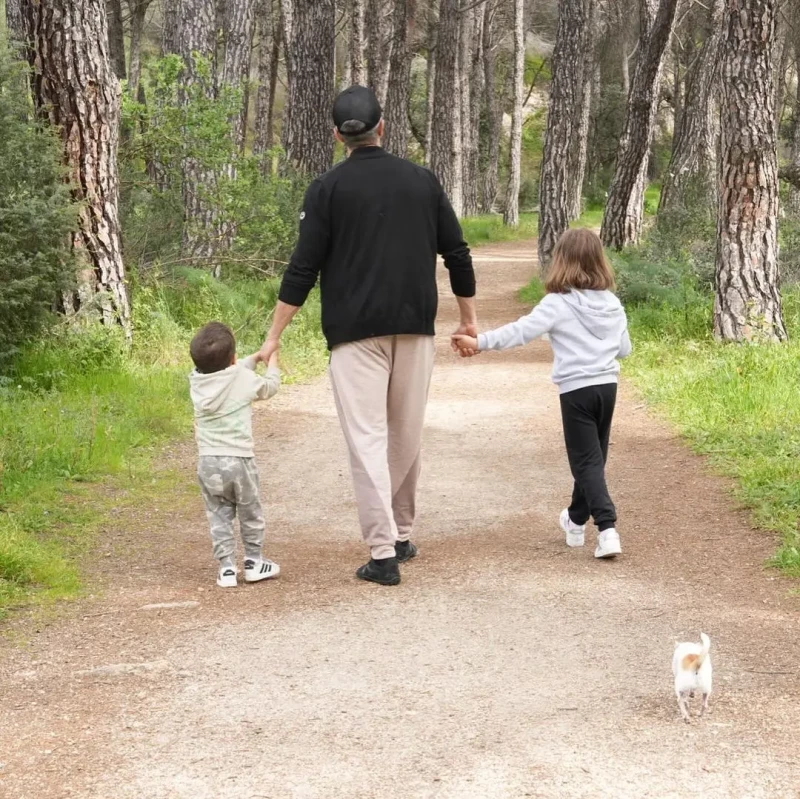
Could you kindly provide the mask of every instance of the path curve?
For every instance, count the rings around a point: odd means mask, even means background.
[[[649,414],[628,386],[623,387],[611,451],[610,481],[619,509],[625,556],[614,563],[594,561],[591,547],[572,552],[564,548],[556,521],[570,485],[547,343],[461,362],[446,349],[456,310],[443,285],[437,361],[428,416],[418,529],[419,559],[403,568],[403,584],[396,590],[358,583],[351,575],[363,559],[343,445],[326,379],[286,389],[256,414],[258,454],[270,527],[268,552],[284,566],[280,581],[223,592],[213,589],[206,528],[199,497],[119,516],[107,532],[104,596],[83,601],[40,630],[18,621],[29,643],[6,648],[0,660],[0,795],[17,799],[80,797],[90,799],[483,799],[528,797],[800,797],[799,606],[790,582],[762,566],[775,544],[770,536],[750,530],[746,516],[733,510],[726,486]],[[477,252],[480,319],[484,328],[510,320],[522,311],[515,294],[533,270],[534,243],[489,246]],[[711,715],[688,726],[680,722],[671,688],[670,659],[675,639],[697,638],[701,629],[712,637],[716,685]],[[166,455],[189,475],[195,462],[188,442]],[[142,605],[173,602],[188,606],[141,610]]]

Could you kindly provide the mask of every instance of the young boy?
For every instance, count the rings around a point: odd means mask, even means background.
[[[281,567],[262,556],[265,524],[259,493],[259,477],[255,460],[252,427],[252,401],[259,399],[269,399],[279,390],[281,375],[276,354],[269,359],[266,377],[259,376],[255,370],[261,359],[257,353],[237,363],[235,338],[230,328],[220,322],[211,322],[203,327],[192,340],[189,350],[196,369],[190,375],[191,396],[194,405],[196,436],[199,452],[198,476],[206,506],[215,558],[219,561],[218,586],[225,588],[237,586],[237,571],[235,558],[234,519],[238,514],[244,549],[245,581],[255,582],[278,576]]]

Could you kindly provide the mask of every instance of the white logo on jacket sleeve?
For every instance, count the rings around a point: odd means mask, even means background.
[[[306,216],[305,210],[300,213],[300,221],[304,220]]]

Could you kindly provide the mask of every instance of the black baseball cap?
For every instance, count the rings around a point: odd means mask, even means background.
[[[341,92],[335,99],[332,114],[336,128],[342,133],[349,135],[359,135],[375,128],[381,120],[383,114],[381,106],[372,90],[364,86],[354,85]]]

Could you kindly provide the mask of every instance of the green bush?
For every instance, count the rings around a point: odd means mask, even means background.
[[[72,276],[69,247],[69,232],[76,220],[62,164],[62,147],[53,131],[29,119],[29,104],[27,98],[27,69],[20,63],[14,61],[5,43],[0,38],[0,370],[5,370],[22,343],[34,336],[52,317],[50,310],[61,289],[66,288]]]

